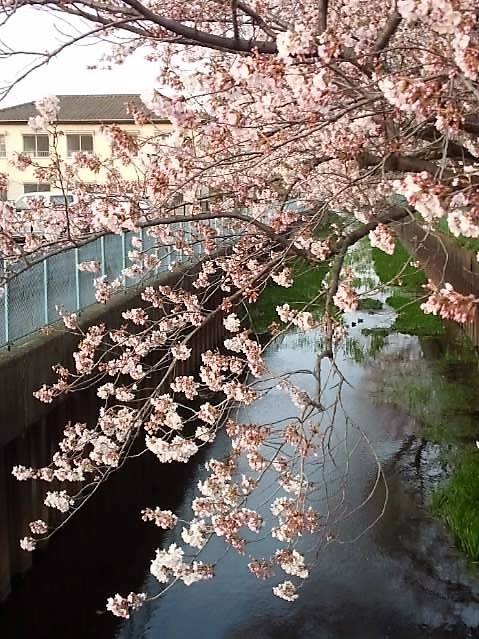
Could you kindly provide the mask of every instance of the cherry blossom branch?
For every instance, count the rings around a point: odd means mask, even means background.
[[[241,11],[253,19],[254,23],[260,27],[266,34],[272,38],[276,38],[276,33],[271,26],[269,26],[262,16],[255,11],[248,5],[244,2],[237,0],[236,5]],[[281,28],[287,28],[284,24]]]
[[[226,51],[245,52],[250,52],[257,49],[260,53],[275,54],[277,50],[275,42],[239,39],[225,37],[202,31],[184,24],[176,20],[160,16],[149,9],[137,0],[123,0],[126,5],[132,7],[137,13],[138,17],[142,17],[165,29],[165,30],[187,39],[188,41],[204,47],[216,47]],[[87,5],[90,3],[86,2],[82,3]]]
[[[379,35],[374,45],[373,50],[377,53],[381,52],[384,48],[388,46],[389,42],[397,31],[401,23],[402,19],[401,15],[395,10],[389,17],[383,31]]]
[[[363,152],[358,158],[358,162],[361,167],[378,166],[382,167],[385,171],[403,172],[407,173],[410,172],[418,173],[424,171],[436,178],[451,179],[455,176],[455,172],[448,170],[442,170],[440,166],[431,161],[420,158],[416,156],[401,156],[396,154],[392,154],[382,158],[374,155],[368,152]]]
[[[322,33],[327,30],[328,22],[328,8],[329,0],[318,0],[319,10],[319,32]]]
[[[238,41],[240,37],[239,33],[238,20],[237,5],[237,1],[235,0],[231,0],[232,24],[233,22],[234,39]]]

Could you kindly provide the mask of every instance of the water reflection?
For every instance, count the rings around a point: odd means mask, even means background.
[[[344,413],[339,413],[334,428],[335,462],[327,467],[329,496],[319,489],[317,499],[324,513],[329,512],[337,543],[325,544],[311,578],[305,582],[296,605],[291,605],[272,596],[271,589],[282,577],[271,583],[258,581],[248,572],[245,560],[232,551],[225,554],[221,542],[207,544],[202,561],[218,561],[215,580],[190,586],[176,585],[164,599],[149,603],[125,623],[118,624],[109,614],[98,614],[111,592],[154,591],[157,584],[145,571],[158,545],[167,546],[178,539],[179,530],[160,535],[157,528],[142,523],[135,513],[148,504],[176,510],[183,519],[191,519],[189,508],[198,481],[206,475],[201,458],[187,466],[161,467],[152,459],[143,456],[102,489],[75,522],[53,541],[46,553],[37,557],[35,569],[24,578],[0,616],[1,639],[253,639],[294,639],[314,637],[325,639],[422,639],[427,637],[464,639],[476,637],[479,624],[479,581],[460,556],[442,525],[430,517],[427,507],[429,495],[444,471],[441,447],[427,440],[412,413],[370,394],[390,372],[402,373],[401,381],[419,371],[426,387],[434,381],[428,359],[434,351],[442,360],[444,352],[414,337],[393,334],[378,348],[374,365],[352,360],[350,351],[342,354],[340,364],[349,384],[343,388]],[[313,332],[306,335],[291,333],[268,351],[269,365],[276,371],[308,368],[314,361],[319,336]],[[293,406],[281,393],[274,392],[238,417],[241,421],[272,421],[292,413]],[[376,526],[361,535],[381,511],[387,494],[380,482],[366,506],[349,517],[344,516],[369,494],[376,481],[377,463],[355,425],[362,429],[373,444],[388,480],[387,510]],[[373,314],[359,313],[351,317],[353,338],[362,349],[372,344],[364,329],[389,326],[392,316],[388,311]],[[227,454],[229,443],[222,433],[207,453],[219,459]],[[268,540],[253,545],[257,557],[271,553]],[[298,374],[293,381],[313,390],[314,379]],[[349,460],[348,453],[357,441],[361,443]],[[303,539],[302,548],[312,547],[311,540]],[[265,477],[265,490],[269,490],[269,476]],[[322,542],[321,532],[312,541]],[[350,461],[345,474],[344,460]]]
[[[273,598],[270,583],[258,582],[248,573],[245,561],[231,551],[218,564],[215,580],[206,584],[175,587],[164,600],[152,604],[140,616],[124,624],[116,639],[190,638],[205,637],[209,639],[269,638],[374,639],[462,638],[475,637],[479,624],[479,581],[470,571],[441,524],[431,518],[425,506],[432,490],[444,471],[440,446],[431,443],[419,434],[417,421],[404,410],[369,399],[368,394],[374,384],[370,371],[343,355],[341,367],[351,385],[345,388],[343,398],[345,411],[373,442],[388,479],[388,504],[384,515],[375,527],[362,534],[381,511],[385,497],[385,488],[380,485],[364,508],[354,515],[338,520],[337,543],[327,545],[320,554],[318,564],[300,591],[300,599],[293,605]],[[306,335],[291,333],[269,352],[269,365],[276,371],[306,368],[312,364],[318,336],[313,333]],[[351,459],[347,477],[340,476],[347,497],[342,504],[350,508],[359,503],[370,491],[376,477],[376,466],[367,447],[362,446]],[[386,340],[378,360],[381,373],[422,362],[422,348],[418,338],[395,335]],[[283,396],[274,393],[238,417],[242,421],[272,421],[291,413],[291,407]],[[368,341],[361,330],[378,319],[359,313],[353,335],[360,344]],[[203,561],[215,560],[221,554],[222,544],[215,542],[207,547]],[[227,450],[227,442],[221,436],[210,452],[219,459]],[[181,511],[186,518],[194,484],[201,475],[200,469],[193,478]],[[341,441],[348,425],[344,414],[335,423],[337,441]],[[294,381],[307,389],[314,382],[299,374]],[[269,554],[273,548],[267,541],[256,554]],[[392,316],[385,312],[379,319],[386,326]],[[178,541],[177,533],[171,532],[165,543]],[[152,584],[147,576],[145,587]]]

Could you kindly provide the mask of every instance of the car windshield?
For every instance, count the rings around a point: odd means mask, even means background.
[[[63,206],[66,204],[72,204],[73,202],[73,197],[74,196],[70,195],[58,194],[60,195],[51,195],[50,197],[50,201],[52,206]]]

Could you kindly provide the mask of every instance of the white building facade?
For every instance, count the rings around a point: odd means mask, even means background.
[[[97,95],[59,96],[60,108],[56,127],[59,134],[55,136],[46,131],[34,132],[28,125],[29,118],[38,115],[33,102],[0,109],[0,172],[8,176],[7,190],[0,194],[1,199],[13,201],[25,193],[40,191],[59,191],[59,185],[39,180],[35,174],[35,167],[30,166],[23,170],[17,168],[11,163],[16,154],[22,153],[30,156],[35,166],[49,166],[52,156],[56,155],[67,162],[74,161],[75,152],[82,151],[95,154],[101,161],[111,161],[112,153],[110,138],[102,130],[103,125],[115,125],[132,135],[145,140],[152,137],[168,135],[171,130],[171,126],[168,120],[159,118],[147,110],[141,101],[139,95],[131,94]],[[126,180],[141,179],[142,169],[141,157],[126,166],[120,161],[115,161],[114,166]],[[106,180],[106,169],[96,173],[83,168],[79,175],[84,182],[101,183]],[[150,123],[143,125],[137,125],[129,111],[129,105],[138,110],[146,113]]]

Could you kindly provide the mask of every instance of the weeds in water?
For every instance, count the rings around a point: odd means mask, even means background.
[[[378,311],[383,310],[384,305],[380,300],[373,298],[363,298],[359,300],[359,310],[364,311]]]

